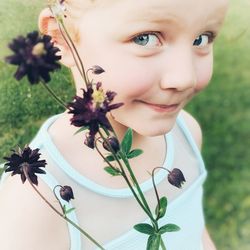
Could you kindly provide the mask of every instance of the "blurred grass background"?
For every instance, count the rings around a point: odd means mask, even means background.
[[[187,108],[199,121],[203,130],[203,153],[209,174],[205,187],[205,211],[208,228],[219,250],[250,250],[250,244],[250,157],[249,151],[250,145],[250,27],[250,0],[232,0],[222,33],[218,38],[215,44],[214,76],[207,90],[199,95],[194,100]],[[7,43],[17,35],[24,34],[37,28],[37,18],[39,11],[42,7],[42,0],[31,0],[0,0],[0,141],[0,163],[4,155],[9,155],[9,150],[18,145],[22,146],[31,140],[44,120],[53,114],[61,112],[61,108],[47,95],[42,86],[37,85],[32,87],[24,80],[18,84],[11,76],[16,71],[13,67],[6,65],[2,58],[10,53],[6,48]],[[71,100],[74,92],[71,83],[71,79],[68,70],[64,68],[62,72],[53,74],[53,89],[65,100]]]

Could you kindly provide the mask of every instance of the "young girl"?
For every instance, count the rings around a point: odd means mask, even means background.
[[[124,102],[123,106],[111,112],[108,118],[115,130],[119,139],[123,138],[125,131],[129,126],[134,132],[133,148],[139,148],[145,151],[142,155],[131,160],[133,170],[151,207],[155,208],[156,200],[150,174],[155,167],[163,166],[169,169],[180,168],[184,174],[186,182],[182,190],[170,185],[166,180],[167,171],[159,170],[156,174],[156,181],[159,192],[167,197],[169,202],[166,215],[161,224],[174,223],[181,227],[181,231],[164,234],[164,240],[168,250],[211,250],[215,249],[205,227],[202,203],[202,186],[206,178],[206,172],[200,153],[202,138],[200,127],[193,117],[183,110],[184,106],[199,92],[207,86],[212,74],[213,56],[213,41],[222,25],[227,7],[227,0],[136,0],[69,0],[64,2],[66,9],[65,22],[87,70],[94,65],[100,65],[106,72],[100,75],[92,75],[95,82],[101,81],[104,89],[116,92],[115,103]],[[30,145],[31,148],[40,148],[41,158],[47,160],[46,175],[39,175],[39,190],[60,210],[59,204],[55,200],[52,190],[57,183],[73,187],[75,199],[71,203],[77,209],[69,215],[92,235],[108,250],[146,250],[147,235],[141,234],[133,229],[134,224],[147,221],[145,213],[137,204],[122,177],[111,177],[102,169],[106,166],[98,152],[83,145],[83,132],[74,135],[77,129],[70,124],[71,115],[66,112],[52,117],[46,121]],[[29,185],[20,185],[20,178],[5,178],[0,195],[0,242],[2,250],[69,250],[96,249],[95,245],[59,217],[39,198]],[[55,20],[48,8],[41,12],[39,19],[39,28],[42,33],[51,35],[62,56],[61,63],[71,69],[75,83],[77,95],[81,96],[84,85],[71,53],[61,35]]]

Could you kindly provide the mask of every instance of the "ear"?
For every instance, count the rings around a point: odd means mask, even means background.
[[[54,46],[59,48],[61,50],[56,54],[62,56],[60,62],[67,67],[71,68],[71,67],[75,66],[75,62],[73,58],[72,54],[69,48],[62,35],[56,20],[53,16],[49,8],[43,9],[39,16],[38,25],[40,32],[45,35],[50,35],[52,38],[52,42],[54,42]],[[76,37],[71,37],[74,42],[76,41]]]

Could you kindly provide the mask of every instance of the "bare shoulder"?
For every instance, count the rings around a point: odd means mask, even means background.
[[[185,121],[196,143],[199,149],[201,149],[202,145],[202,131],[200,126],[196,119],[189,113],[187,111],[183,110],[182,109],[181,114]]]
[[[1,223],[0,230],[0,238],[1,250],[45,250],[56,250],[60,249],[64,250],[69,249],[69,236],[67,230],[67,226],[63,219],[56,214],[38,195],[32,188],[28,182],[22,183],[19,176],[13,176],[6,179],[0,191],[0,219]],[[38,185],[39,190],[58,210],[60,205],[56,203],[56,200],[51,191],[41,180]]]

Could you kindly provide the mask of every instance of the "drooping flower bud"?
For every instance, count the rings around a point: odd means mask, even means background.
[[[181,188],[182,184],[186,181],[184,176],[181,170],[177,168],[175,168],[171,171],[169,171],[168,178],[169,183],[177,187],[177,188]]]
[[[88,133],[87,132],[86,137],[84,141],[84,144],[89,147],[89,148],[94,149],[95,145],[95,135],[92,135]]]
[[[105,148],[107,151],[111,151],[109,146],[108,143],[108,141],[111,147],[115,153],[119,151],[120,149],[120,147],[119,142],[117,138],[112,136],[113,137],[108,137],[103,143],[104,150]]]
[[[93,74],[98,74],[96,75],[101,74],[104,72],[105,72],[104,69],[97,65],[95,65],[91,67]]]
[[[74,196],[72,188],[69,186],[64,186],[60,188],[60,195],[62,199],[68,202],[72,199],[74,199]]]

